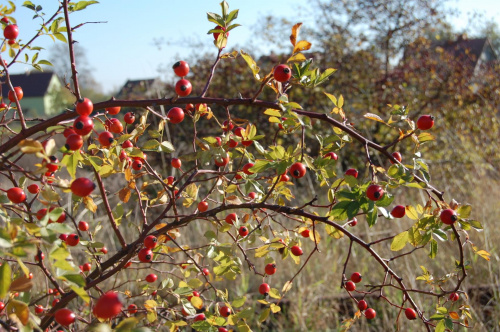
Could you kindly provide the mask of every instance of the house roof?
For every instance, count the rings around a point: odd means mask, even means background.
[[[489,42],[487,38],[480,38],[468,39],[461,35],[457,40],[453,41],[446,41],[432,44],[434,48],[440,47],[447,53],[451,55],[456,58],[470,61],[473,68],[475,67],[483,52],[486,46],[489,46]],[[494,54],[492,57],[496,57]],[[487,60],[493,60],[492,58]]]
[[[55,74],[52,72],[31,72],[24,74],[11,74],[10,77],[13,86],[19,86],[23,88],[24,97],[41,97],[45,95],[48,91],[49,85],[52,78]],[[2,95],[7,96],[9,88],[6,84],[2,84]],[[1,82],[4,83],[5,81]]]
[[[152,88],[160,84],[162,84],[156,79],[141,79],[137,80],[128,80],[123,86],[118,93],[118,98],[137,98],[146,97],[152,93]]]

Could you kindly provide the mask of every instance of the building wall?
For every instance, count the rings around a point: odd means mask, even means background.
[[[26,118],[33,118],[44,117],[44,98],[42,97],[25,97],[20,101],[21,107],[22,109]]]

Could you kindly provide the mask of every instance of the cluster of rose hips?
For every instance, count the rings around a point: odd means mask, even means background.
[[[8,40],[7,42],[10,46],[16,43],[16,38],[18,37],[19,33],[19,29],[17,25],[13,24],[9,24],[9,20],[7,17],[3,17],[1,20],[2,23],[6,25],[3,32],[4,36],[4,38]]]

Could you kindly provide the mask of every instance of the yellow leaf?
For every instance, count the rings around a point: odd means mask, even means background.
[[[302,23],[296,23],[292,28],[292,32],[290,36],[290,40],[293,46],[297,45],[296,44],[297,37],[301,27]]]
[[[412,206],[408,205],[407,207],[406,205],[406,214],[410,219],[414,220],[418,220],[418,213],[416,209]]]
[[[337,105],[337,98],[333,95],[326,92],[323,93],[333,102],[336,107]]]
[[[377,115],[372,113],[367,113],[363,116],[366,118],[380,122],[386,124],[384,120]]]
[[[95,213],[97,209],[97,205],[96,205],[91,197],[87,196],[85,197],[83,197],[83,201],[87,209],[92,212]]]
[[[271,303],[270,306],[270,308],[273,313],[277,313],[277,312],[281,311],[281,307],[280,306],[273,303]]]
[[[269,118],[269,122],[274,123],[281,123],[281,120],[276,117],[272,116],[270,117]]]
[[[38,141],[31,139],[23,139],[18,145],[18,146],[23,153],[27,154],[31,154],[43,151],[43,147],[41,143]]]
[[[18,321],[25,325],[28,323],[29,317],[29,310],[27,304],[23,302],[15,300],[10,300],[7,306],[7,312],[9,315],[9,317],[15,321]]]
[[[309,50],[311,47],[311,43],[307,41],[303,40],[300,41],[294,45],[294,48],[293,53],[297,53],[302,51]]]
[[[488,252],[484,250],[480,250],[475,253],[480,256],[485,259],[485,260],[490,261],[490,257],[488,256],[492,255]]]
[[[280,117],[281,115],[280,111],[273,109],[266,109],[264,112],[265,115],[275,116],[276,117]]]
[[[236,51],[234,51],[230,53],[226,53],[221,55],[221,59],[227,58],[231,58],[233,59],[237,57],[238,55],[238,51],[234,50]]]
[[[153,300],[147,300],[146,302],[145,300],[144,307],[149,311],[154,311],[157,306],[158,306],[157,302]]]
[[[254,76],[257,80],[260,80],[260,75],[258,74],[260,70],[256,63],[250,55],[241,50],[240,52],[242,56],[252,71],[252,72]]]
[[[286,61],[287,63],[292,62],[302,62],[306,60],[306,57],[301,53],[297,53],[292,56]]]
[[[291,281],[287,281],[283,287],[282,289],[282,293],[284,294],[288,292],[292,287],[293,283]]]
[[[278,290],[274,288],[272,288],[269,293],[269,296],[276,299],[280,299],[281,297]]]
[[[320,234],[316,231],[312,232],[310,232],[309,235],[310,240],[312,240],[314,242],[319,243],[321,239]]]
[[[344,99],[343,95],[341,95],[338,100],[338,104],[337,107],[342,108],[344,104]]]
[[[200,297],[196,296],[192,296],[190,301],[195,308],[197,309],[201,309],[203,306],[203,301]]]

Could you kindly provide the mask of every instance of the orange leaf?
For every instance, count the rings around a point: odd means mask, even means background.
[[[457,312],[449,312],[450,317],[453,319],[458,320],[460,317]]]
[[[302,24],[303,23],[296,23],[292,28],[292,34],[290,36],[290,40],[293,46],[295,46],[297,38],[297,36],[299,32],[300,28]]]
[[[295,46],[294,44],[294,48],[293,52],[294,54],[302,51],[309,50],[311,47],[311,43],[307,41],[303,40],[300,40]]]

